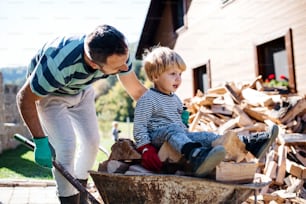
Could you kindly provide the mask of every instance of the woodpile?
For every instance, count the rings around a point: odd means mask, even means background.
[[[184,100],[184,103],[190,113],[190,131],[210,131],[221,135],[225,134],[229,131],[234,132],[239,136],[248,135],[254,132],[258,132],[267,131],[268,125],[274,123],[278,125],[280,129],[280,133],[275,143],[267,154],[258,164],[257,172],[267,176],[272,180],[271,184],[260,191],[257,200],[258,203],[306,203],[306,185],[304,182],[306,178],[306,170],[305,166],[306,162],[306,101],[305,97],[297,94],[280,94],[277,90],[273,91],[265,91],[261,77],[259,77],[249,84],[238,84],[231,82],[219,87],[210,89],[205,94],[199,91],[195,97]],[[242,173],[237,171],[237,175],[232,169],[231,176],[238,176]],[[254,203],[254,198],[250,197],[245,203]],[[238,166],[240,161],[236,161]]]

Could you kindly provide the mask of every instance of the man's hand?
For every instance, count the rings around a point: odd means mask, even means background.
[[[51,151],[49,146],[48,137],[43,137],[41,138],[35,138],[33,139],[35,144],[34,154],[35,156],[35,162],[40,165],[44,167],[51,168],[52,168],[52,158]]]
[[[157,153],[157,149],[153,146],[150,144],[146,144],[136,149],[142,154],[142,158],[141,165],[145,168],[152,171],[156,172],[160,172],[162,168],[162,163],[159,158]]]

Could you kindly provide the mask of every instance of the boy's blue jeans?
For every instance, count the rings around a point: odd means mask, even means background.
[[[157,147],[160,148],[162,144],[166,141],[177,151],[181,153],[181,151],[183,147],[186,143],[193,142],[199,142],[201,143],[203,147],[211,147],[212,142],[220,137],[220,135],[210,132],[188,132],[188,130],[183,128],[180,126],[175,124],[171,124],[171,125],[164,127],[160,128],[154,132],[153,131],[150,135],[152,144]]]

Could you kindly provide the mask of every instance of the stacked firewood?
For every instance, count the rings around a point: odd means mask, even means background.
[[[306,185],[304,182],[306,178],[306,127],[306,97],[298,94],[281,94],[277,89],[266,91],[260,76],[250,83],[242,84],[231,82],[218,87],[209,89],[205,94],[199,91],[195,97],[184,100],[184,103],[190,113],[190,131],[211,131],[223,135],[229,131],[234,132],[238,135],[248,135],[254,132],[258,132],[267,131],[268,127],[272,122],[279,126],[280,130],[279,136],[265,157],[259,163],[257,172],[266,175],[271,179],[271,183],[259,192],[261,198],[257,198],[258,203],[268,203],[271,201],[275,203],[306,203]],[[255,199],[250,197],[247,202],[253,203]]]

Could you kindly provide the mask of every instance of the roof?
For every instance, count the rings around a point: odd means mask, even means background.
[[[137,49],[136,54],[136,58],[141,60],[144,49],[145,48],[150,47],[153,43],[157,28],[161,20],[162,13],[165,6],[165,0],[157,1],[152,0],[150,4],[141,35],[139,43]]]

